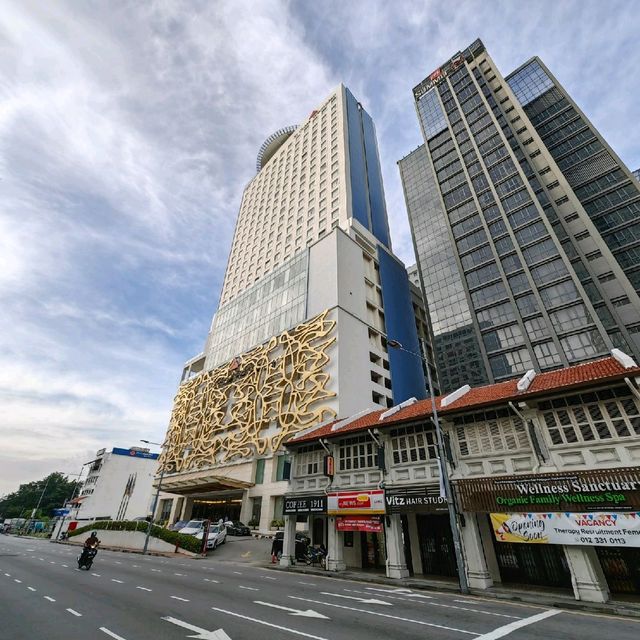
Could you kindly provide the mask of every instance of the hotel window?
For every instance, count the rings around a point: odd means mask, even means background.
[[[393,460],[394,464],[432,460],[437,459],[435,433],[433,430],[425,431],[422,426],[412,426],[390,431]]]

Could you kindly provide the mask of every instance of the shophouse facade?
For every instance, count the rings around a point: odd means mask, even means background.
[[[435,400],[445,437],[448,469],[454,492],[467,579],[472,590],[485,590],[500,584],[524,585],[565,590],[579,600],[604,602],[623,594],[640,596],[640,367],[628,356],[614,349],[612,356],[562,369],[480,387],[465,387]],[[446,501],[441,496],[437,449],[429,399],[378,410],[303,432],[286,444],[292,457],[292,475],[285,503],[286,515],[284,565],[289,562],[288,552],[296,526],[308,528],[313,543],[328,547],[327,569],[337,572],[348,567],[377,568],[389,577],[426,576],[456,579],[457,571]]]

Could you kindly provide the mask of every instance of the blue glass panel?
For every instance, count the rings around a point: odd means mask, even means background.
[[[425,134],[427,141],[448,127],[447,120],[439,101],[437,91],[434,88],[420,98],[418,102],[418,112]]]
[[[349,149],[351,188],[352,214],[366,229],[371,229],[368,206],[366,175],[366,167],[364,151],[364,144],[360,112],[357,101],[351,92],[347,88],[346,91]]]
[[[403,264],[378,245],[378,255],[387,337],[399,341],[406,349],[420,354],[420,349],[415,322],[407,273]],[[394,403],[397,404],[412,397],[423,400],[426,396],[425,382],[421,359],[398,349],[389,348],[388,352],[393,392]]]
[[[552,81],[548,76],[540,65],[537,60],[532,60],[529,64],[507,78],[507,82],[522,106],[524,106],[538,97],[554,86]]]

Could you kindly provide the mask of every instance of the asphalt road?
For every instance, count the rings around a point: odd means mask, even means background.
[[[90,572],[76,570],[77,548],[41,540],[0,536],[0,637],[13,640],[94,638],[134,640],[198,638],[202,640],[258,640],[309,638],[315,640],[394,640],[399,638],[411,640],[495,640],[506,636],[510,640],[593,639],[639,640],[640,623],[633,620],[571,612],[442,593],[424,592],[278,571],[246,562],[230,562],[211,556],[205,560],[157,557],[100,551]],[[233,549],[232,539],[224,546]]]

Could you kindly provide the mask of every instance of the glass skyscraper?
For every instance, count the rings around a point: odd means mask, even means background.
[[[638,182],[539,59],[531,60],[504,79],[479,39],[465,50],[459,52],[412,90],[425,143],[399,162],[420,274],[430,310],[442,390],[447,390],[468,382],[495,381],[519,375],[529,369],[546,370],[601,356],[615,346],[638,357],[640,353],[640,193]]]

